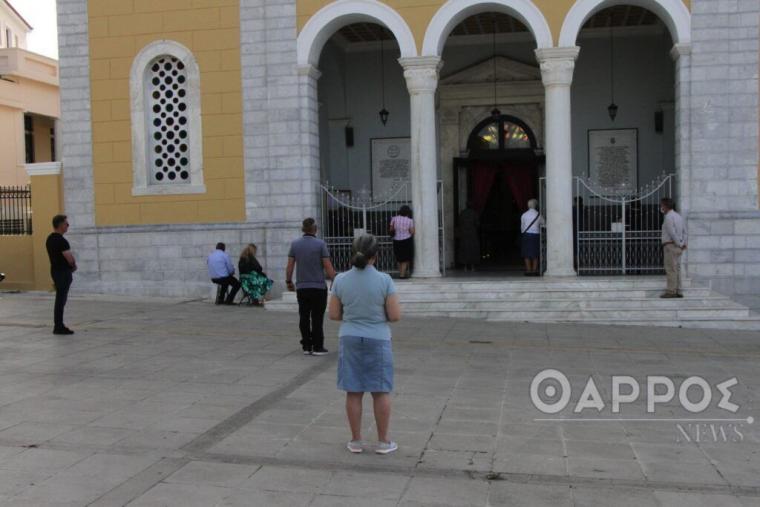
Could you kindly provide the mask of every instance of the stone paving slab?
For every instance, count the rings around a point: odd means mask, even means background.
[[[67,308],[68,324],[78,332],[69,338],[51,335],[48,320],[53,309],[50,294],[0,294],[0,505],[17,506],[374,506],[598,506],[760,505],[760,432],[746,418],[760,418],[759,382],[760,332],[483,322],[451,319],[407,319],[393,326],[397,389],[393,396],[392,434],[401,446],[395,455],[349,454],[344,447],[348,437],[342,395],[335,387],[337,325],[327,323],[328,357],[303,357],[298,346],[296,315],[239,307],[218,307],[203,301],[74,295]],[[715,383],[737,376],[731,400],[740,405],[734,421],[743,437],[738,441],[709,438],[720,430],[702,421],[700,441],[685,441],[673,422],[637,420],[647,416],[644,398],[623,407],[619,414],[582,412],[589,420],[575,421],[571,405],[558,421],[534,408],[529,395],[532,377],[545,368],[557,368],[567,376],[575,403],[591,375],[604,401],[611,400],[611,375],[631,375],[644,384],[647,375],[670,375],[677,383],[695,374]],[[675,401],[659,406],[656,417],[727,420],[727,412],[716,407],[718,391],[711,407],[700,415],[689,414]],[[365,401],[363,431],[370,444],[375,430],[369,399]]]

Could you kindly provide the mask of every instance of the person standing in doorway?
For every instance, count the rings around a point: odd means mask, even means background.
[[[373,235],[363,235],[354,240],[352,247],[352,270],[336,276],[329,311],[330,320],[342,321],[339,332],[339,353],[337,379],[337,387],[346,392],[346,411],[352,436],[346,447],[353,453],[361,453],[364,449],[361,432],[362,402],[365,391],[372,394],[378,441],[375,452],[379,454],[388,454],[398,449],[397,444],[388,438],[391,407],[390,393],[393,389],[393,357],[391,343],[391,332],[388,322],[398,322],[401,313],[398,296],[390,276],[376,270],[374,266],[379,248],[378,240]]]
[[[73,274],[77,269],[76,261],[71,251],[69,243],[64,237],[70,227],[66,215],[59,214],[53,217],[52,221],[53,231],[46,240],[46,247],[51,265],[51,277],[54,283],[56,292],[54,307],[54,325],[53,334],[62,335],[70,335],[75,333],[65,325],[63,317],[69,290],[73,280]]]
[[[662,234],[661,238],[663,247],[664,261],[664,266],[666,274],[667,284],[665,292],[659,297],[663,298],[679,298],[683,297],[681,290],[680,265],[682,253],[687,249],[687,232],[684,219],[674,210],[675,202],[670,198],[663,198],[660,203],[660,210],[664,217],[662,228]]]
[[[480,264],[480,249],[479,226],[479,213],[475,210],[470,202],[468,202],[465,209],[460,213],[458,226],[456,231],[458,240],[457,261],[464,265],[465,272],[470,271],[474,272],[476,265]]]
[[[216,304],[222,304],[233,305],[235,297],[240,288],[240,282],[234,277],[235,269],[226,251],[226,246],[222,241],[216,244],[215,250],[207,257],[208,274],[212,282],[220,286],[217,293]]]
[[[288,255],[288,262],[286,270],[286,282],[288,290],[296,291],[299,310],[299,327],[301,335],[301,343],[304,355],[325,355],[329,352],[324,346],[323,320],[327,304],[327,289],[325,279],[325,272],[330,280],[335,279],[335,270],[330,260],[328,250],[324,241],[316,237],[317,227],[314,218],[305,218],[302,223],[303,236],[292,242]],[[297,266],[295,283],[293,283],[293,273]]]
[[[414,243],[413,236],[415,232],[411,208],[407,205],[403,205],[399,210],[397,215],[393,217],[390,222],[390,232],[393,242],[394,255],[398,264],[399,274],[399,278],[404,279],[409,278],[409,267],[414,255]]]
[[[530,199],[527,204],[529,209],[521,215],[521,253],[525,263],[525,276],[540,276],[539,269],[540,247],[540,227],[544,221],[537,209],[539,202],[535,199]]]

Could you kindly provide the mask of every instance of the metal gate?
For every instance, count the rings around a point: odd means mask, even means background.
[[[584,178],[574,177],[573,218],[574,263],[579,275],[664,274],[661,240],[662,216],[660,212],[660,200],[665,197],[672,197],[675,186],[675,175],[664,174],[647,185],[639,188],[637,192],[615,189],[600,188]],[[544,210],[545,181],[542,177],[540,184],[540,199]],[[542,270],[545,263],[545,231],[542,230]]]
[[[397,266],[394,258],[392,238],[389,234],[389,222],[403,204],[412,207],[411,186],[408,182],[393,188],[385,196],[375,196],[368,189],[364,188],[354,194],[325,184],[320,186],[321,196],[321,204],[322,236],[328,246],[333,264],[337,271],[345,271],[351,268],[351,247],[354,238],[364,232],[370,233],[376,236],[380,244],[380,248],[375,266],[378,270],[388,273],[398,273]],[[441,272],[445,275],[445,237],[442,181],[437,183],[438,195],[438,226]]]

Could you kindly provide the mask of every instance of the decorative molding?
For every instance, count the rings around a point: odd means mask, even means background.
[[[437,88],[440,69],[444,62],[438,57],[414,57],[412,58],[401,58],[398,60],[404,70],[403,74],[406,80],[408,90],[410,94],[423,93],[434,93]]]
[[[487,2],[480,0],[448,0],[436,13],[429,24],[425,34],[422,51],[422,56],[441,56],[446,42],[453,28],[466,18],[479,13],[498,11],[514,17],[526,25],[533,35],[538,48],[548,48],[553,47],[553,38],[548,24],[544,16],[531,0],[491,0]]]
[[[673,40],[677,44],[690,43],[691,31],[691,15],[682,0],[630,0],[624,3],[648,9],[653,12],[666,24]],[[617,0],[577,0],[572,6],[566,16],[561,29],[558,46],[563,47],[574,46],[581,30],[586,21],[593,15],[601,10],[622,3]]]
[[[300,76],[306,76],[318,81],[322,74],[318,68],[311,64],[305,64],[303,65],[297,65],[297,71]]]
[[[503,56],[495,56],[455,72],[446,76],[441,79],[441,85],[477,84],[484,83],[493,83],[495,70],[497,83],[512,82],[537,81],[541,79],[540,67],[533,65],[528,65]]]
[[[562,48],[540,49],[536,49],[536,55],[539,62],[544,86],[571,86],[575,62],[580,51],[579,47]]]
[[[399,58],[399,62],[404,69],[404,79],[406,79],[406,85],[410,95],[421,93],[434,93],[438,87],[438,75],[444,62],[436,56],[418,56],[413,58]]]
[[[692,47],[690,43],[676,43],[670,51],[670,56],[674,61],[678,61],[681,56],[690,56]]]
[[[412,57],[417,56],[417,48],[413,34],[403,17],[391,7],[376,0],[338,0],[327,5],[318,11],[311,17],[298,35],[297,44],[297,65],[318,65],[323,46],[332,35],[342,27],[353,23],[364,22],[377,23],[385,27],[393,33],[399,46],[401,57]]]
[[[203,181],[202,124],[201,118],[200,73],[198,65],[191,51],[180,43],[169,40],[158,40],[147,45],[138,53],[133,62],[130,75],[133,183],[132,196],[155,195],[168,195],[202,193],[206,191]],[[188,124],[189,170],[190,174],[189,183],[155,183],[150,181],[149,171],[150,145],[148,138],[148,115],[146,109],[146,95],[147,91],[146,78],[149,65],[157,58],[163,56],[173,56],[182,62],[187,73],[186,95]]]
[[[62,162],[45,162],[43,163],[37,163],[25,164],[25,170],[30,177],[39,176],[56,175],[60,175],[62,171]]]

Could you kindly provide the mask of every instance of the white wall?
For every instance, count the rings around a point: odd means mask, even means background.
[[[342,188],[350,188],[356,191],[365,186],[369,189],[371,185],[370,156],[370,142],[371,138],[410,137],[409,98],[401,66],[398,62],[399,51],[395,43],[390,49],[386,47],[384,60],[385,76],[385,107],[390,113],[387,125],[383,125],[378,114],[381,109],[381,81],[379,49],[368,52],[344,52],[329,43],[325,48],[320,61],[321,76],[319,83],[319,99],[321,106],[328,113],[319,115],[329,123],[321,126],[321,132],[329,132],[329,139],[321,138],[321,150],[329,150],[329,159],[322,158],[322,163],[328,165],[327,170],[323,172],[330,183]],[[344,127],[349,120],[354,129],[354,146],[350,148],[345,147]]]
[[[673,111],[666,106],[674,101],[674,65],[668,54],[672,46],[669,35],[649,33],[616,38],[615,49],[616,102],[620,108],[614,124],[608,117],[609,93],[609,42],[607,38],[580,38],[581,53],[576,68],[572,93],[573,129],[573,166],[575,175],[586,175],[588,166],[587,135],[588,129],[637,128],[639,141],[639,183],[646,184],[663,171],[672,172],[674,163]],[[337,186],[357,191],[364,185],[370,188],[370,139],[374,137],[405,137],[409,135],[409,101],[396,46],[385,51],[386,108],[390,111],[389,124],[382,126],[377,112],[381,109],[380,94],[379,48],[371,49],[365,52],[345,52],[330,42],[324,49],[320,63],[319,99],[321,106],[321,151],[324,179]],[[491,44],[472,45],[446,45],[443,56],[442,78],[492,57]],[[498,43],[496,53],[524,63],[537,66],[534,54],[534,43],[526,42]],[[665,131],[659,134],[654,131],[654,113],[665,103]],[[354,129],[355,146],[347,149],[344,142],[344,128],[349,118]]]
[[[668,34],[635,36],[615,39],[615,103],[619,106],[618,114],[614,122],[610,120],[607,109],[610,103],[610,58],[608,38],[587,38],[579,40],[581,49],[575,70],[572,90],[573,168],[575,175],[588,175],[588,129],[638,128],[638,149],[639,185],[647,184],[663,171],[671,173],[674,169],[674,126],[672,104],[674,100],[674,64],[669,54],[672,44]],[[654,121],[655,113],[662,104],[666,104],[665,115],[665,130],[659,134],[655,132]]]
[[[10,29],[14,36],[18,37],[18,48],[27,49],[27,37],[28,29],[6,5],[4,2],[0,2],[0,35],[2,40],[0,42],[0,48],[6,48],[6,29]],[[15,41],[11,41],[11,47],[15,47]]]

